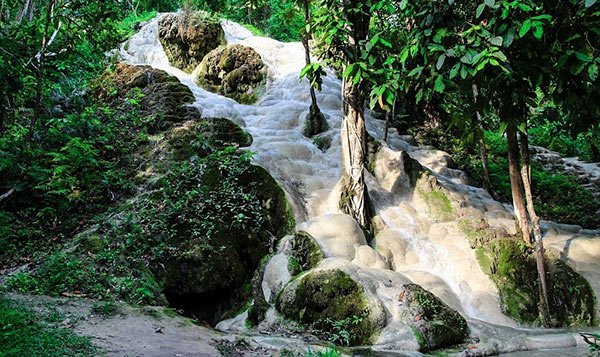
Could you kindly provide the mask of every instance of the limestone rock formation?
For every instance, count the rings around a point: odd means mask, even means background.
[[[398,296],[398,300],[403,310],[405,318],[413,325],[413,332],[419,343],[422,352],[433,350],[446,346],[457,344],[464,342],[468,335],[468,329],[466,321],[460,314],[449,307],[434,295],[416,284],[404,284]]]
[[[369,343],[377,330],[381,328],[373,317],[370,305],[364,294],[363,288],[346,273],[337,269],[310,272],[288,285],[280,295],[277,304],[278,310],[282,312],[285,316],[307,325],[316,330],[323,337],[337,343],[347,345],[357,345]]]
[[[138,116],[148,118],[146,122],[147,129],[152,133],[164,130],[176,123],[199,119],[201,116],[197,109],[185,106],[185,104],[194,102],[194,97],[190,89],[174,77],[163,71],[146,65],[142,66],[118,63],[113,71],[107,71],[101,79],[107,86],[99,86],[98,92],[94,94],[97,98],[107,103],[107,105],[123,112],[134,110],[138,113]]]
[[[261,88],[266,79],[266,67],[260,56],[253,48],[237,44],[218,48],[206,55],[197,69],[197,83],[201,86],[213,92],[222,94],[239,102],[245,104],[249,104],[253,103],[258,99]]]
[[[171,65],[180,69],[186,72],[191,73],[207,54],[212,50],[225,43],[224,34],[218,19],[212,17],[208,14],[203,12],[192,12],[194,13],[174,14],[168,14],[162,17],[159,21],[159,39],[162,45]]]

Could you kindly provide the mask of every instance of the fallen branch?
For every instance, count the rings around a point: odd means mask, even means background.
[[[15,192],[16,194],[16,188],[12,188],[7,192],[1,195],[0,196],[0,202],[5,201],[3,200],[10,198]]]

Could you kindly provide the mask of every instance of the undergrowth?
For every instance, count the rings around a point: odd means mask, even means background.
[[[44,314],[36,312],[4,297],[0,296],[0,356],[16,356],[87,356],[96,355],[100,352],[91,344],[91,338],[78,336],[69,329],[58,327],[61,317],[55,314]]]

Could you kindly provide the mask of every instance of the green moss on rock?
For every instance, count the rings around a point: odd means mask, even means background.
[[[358,345],[371,343],[373,336],[380,327],[371,319],[369,305],[364,294],[363,288],[347,274],[339,269],[314,272],[310,272],[289,284],[278,297],[277,304],[277,309],[285,316],[306,325],[315,331],[323,338],[339,344]]]
[[[225,44],[224,32],[219,22],[219,19],[199,10],[198,12],[177,14],[166,14],[160,19],[158,24],[159,30],[159,39],[163,47],[171,65],[189,73],[191,73],[208,53],[219,46]]]
[[[447,221],[453,219],[455,215],[455,211],[453,207],[452,202],[448,197],[446,192],[439,184],[435,176],[427,172],[423,172],[420,178],[416,181],[415,190],[418,195],[426,204],[428,212],[432,218],[434,220],[438,222],[443,221]]]
[[[201,118],[200,112],[196,109],[185,105],[194,102],[195,98],[190,89],[175,77],[170,75],[164,71],[147,66],[133,65],[118,62],[112,70],[108,71],[94,84],[95,90],[94,95],[100,100],[105,103],[118,114],[136,112],[139,118],[144,118],[144,126],[149,133],[156,133],[167,129],[175,123],[180,123]]]
[[[312,236],[305,232],[297,232],[290,241],[291,245],[290,262],[288,268],[292,276],[296,275],[302,272],[307,271],[315,267],[323,260],[324,256],[320,248]]]
[[[512,237],[507,237],[500,239],[495,239],[478,246],[476,253],[483,271],[487,273],[497,285],[500,293],[502,311],[510,317],[519,322],[527,324],[540,325],[538,308],[539,300],[538,281],[535,256],[528,246],[519,239]],[[545,261],[549,294],[550,314],[554,326],[592,326],[594,321],[594,294],[588,282],[563,262],[554,254],[545,252]]]
[[[500,239],[508,236],[508,233],[505,228],[491,227],[485,219],[481,218],[467,218],[459,221],[458,226],[461,231],[469,240],[471,248],[474,249],[479,246],[484,245],[496,239]]]
[[[186,122],[182,125],[171,130],[167,135],[167,139],[173,155],[176,160],[185,160],[193,156],[198,156],[203,157],[207,155],[215,149],[222,149],[228,146],[245,147],[251,145],[252,141],[252,136],[239,127],[238,125],[227,119],[221,118],[204,118],[199,120]]]
[[[319,110],[311,105],[308,113],[305,119],[305,123],[303,129],[303,135],[310,138],[325,131],[329,129],[329,126],[323,113]]]
[[[434,295],[416,284],[404,284],[401,289],[398,300],[403,308],[406,317],[412,325],[414,335],[420,346],[420,351],[425,352],[462,343],[468,336],[468,327],[466,321],[460,314],[449,307]]]
[[[255,50],[250,47],[237,44],[220,47],[207,54],[199,65],[197,83],[201,86],[213,92],[218,93],[233,99],[243,104],[253,104],[258,98],[266,79],[266,68],[260,56]]]

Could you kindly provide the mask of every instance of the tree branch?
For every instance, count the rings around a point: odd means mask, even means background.
[[[7,192],[1,195],[0,196],[0,202],[1,202],[9,198],[15,193],[16,193],[16,188],[13,187]]]

